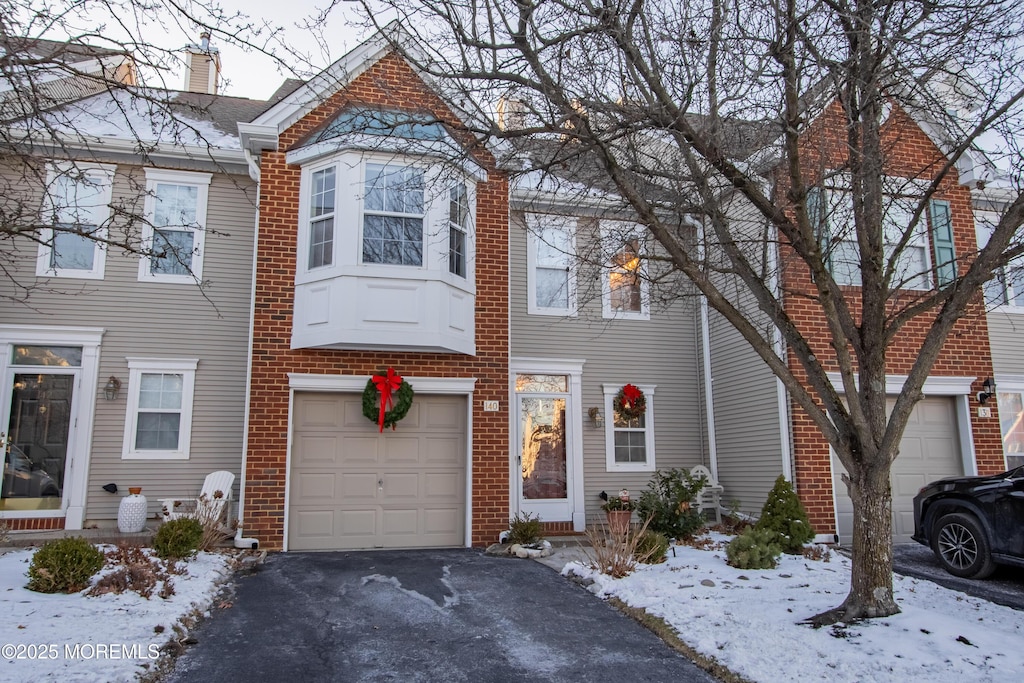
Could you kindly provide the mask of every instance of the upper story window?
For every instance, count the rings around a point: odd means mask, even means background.
[[[545,214],[527,214],[528,240],[528,314],[571,316],[576,315],[576,280],[573,260],[575,252],[575,219]]]
[[[1004,307],[1005,312],[1024,312],[1024,263],[1019,262],[998,268],[991,279],[984,284],[985,300],[987,305]],[[982,248],[988,241],[1000,217],[999,213],[986,210],[975,211],[975,222],[978,248]]]
[[[309,253],[308,268],[312,269],[330,265],[333,263],[336,186],[336,169],[332,166],[312,173],[310,188]]]
[[[102,279],[104,275],[107,231],[115,166],[109,165],[60,163],[50,165],[47,171],[47,183],[42,223],[54,226],[41,231],[37,260],[36,275],[43,277],[66,277],[88,279]]]
[[[930,200],[926,211],[915,225],[893,265],[892,289],[929,289],[933,285],[932,268],[935,263],[935,281],[941,287],[952,281],[956,273],[950,205],[946,200]],[[853,203],[847,179],[837,178],[832,186],[812,188],[807,199],[808,212],[824,251],[827,266],[839,285],[861,286],[860,255],[854,221]],[[884,213],[882,220],[884,257],[889,263],[910,227],[914,212],[920,199],[912,194],[917,185],[908,179],[886,178],[888,192],[884,198]],[[929,232],[933,249],[929,251]]]
[[[468,191],[465,183],[459,183],[450,190],[449,215],[449,272],[462,278],[466,278],[466,255],[467,239],[470,223],[470,212]]]
[[[143,230],[143,244],[150,254],[140,262],[139,279],[166,282],[194,283],[202,278],[208,192],[211,174],[145,168],[147,194],[145,203],[146,223]]]
[[[423,266],[424,210],[424,175],[422,169],[392,164],[385,165],[368,163],[366,167],[365,191],[363,205],[363,234],[362,255],[363,263]]]
[[[601,230],[604,253],[609,255],[608,264],[602,276],[603,280],[602,293],[603,317],[608,318],[631,319],[649,319],[649,287],[642,258],[641,228],[635,224],[607,221],[602,223]]]

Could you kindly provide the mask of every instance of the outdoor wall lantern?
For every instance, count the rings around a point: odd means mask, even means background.
[[[121,386],[121,382],[114,376],[110,376],[103,389],[106,400],[112,401],[117,399]]]
[[[987,378],[983,384],[983,391],[978,393],[977,397],[979,404],[984,405],[991,398],[995,396],[996,386],[992,378]]]
[[[601,428],[604,424],[604,417],[599,407],[594,407],[589,408],[588,415],[592,422],[595,428]]]

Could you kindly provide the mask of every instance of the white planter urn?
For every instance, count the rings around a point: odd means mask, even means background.
[[[147,517],[148,503],[147,499],[139,492],[142,488],[133,488],[128,489],[133,492],[121,499],[118,512],[118,528],[121,533],[138,533],[144,529]]]

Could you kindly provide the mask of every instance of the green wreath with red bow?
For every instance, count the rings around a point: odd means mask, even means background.
[[[613,407],[616,412],[628,419],[635,419],[640,417],[646,412],[646,399],[644,394],[637,386],[630,384],[625,384],[616,395],[613,401]]]
[[[380,433],[388,426],[394,431],[396,424],[406,416],[413,402],[414,392],[412,386],[399,375],[392,368],[388,368],[385,374],[373,375],[367,383],[362,396],[362,407],[364,416],[378,424]]]

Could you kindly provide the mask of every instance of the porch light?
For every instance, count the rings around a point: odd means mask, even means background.
[[[589,408],[588,415],[592,422],[595,428],[601,428],[604,424],[604,417],[599,407],[594,407]]]
[[[991,398],[995,396],[996,386],[992,378],[987,378],[983,384],[983,391],[978,393],[977,397],[979,404],[984,405]]]
[[[121,382],[114,376],[110,376],[103,389],[106,400],[112,401],[117,399],[121,386]]]

